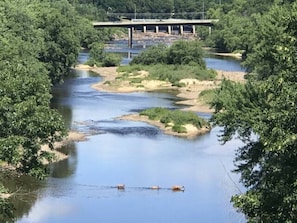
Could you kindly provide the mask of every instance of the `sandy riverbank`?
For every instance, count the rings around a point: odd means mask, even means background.
[[[69,131],[67,137],[66,137],[60,142],[58,142],[54,143],[53,148],[54,146],[54,150],[51,150],[48,145],[42,145],[41,147],[41,151],[44,151],[49,152],[54,154],[55,158],[54,162],[62,161],[63,160],[68,158],[68,155],[65,154],[57,150],[60,148],[70,143],[74,142],[78,142],[87,140],[87,138],[85,134],[83,133],[73,131]],[[48,164],[45,160],[44,164]]]

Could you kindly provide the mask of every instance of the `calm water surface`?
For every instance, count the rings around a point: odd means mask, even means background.
[[[64,116],[67,124],[70,128],[86,132],[89,136],[87,141],[74,143],[63,149],[71,157],[67,160],[51,165],[51,175],[45,182],[31,183],[31,189],[34,193],[33,199],[28,199],[28,207],[20,212],[18,222],[23,223],[97,222],[112,223],[120,222],[139,223],[192,223],[196,222],[211,223],[217,222],[224,223],[232,223],[245,222],[243,217],[235,211],[229,201],[233,194],[238,193],[238,180],[238,176],[231,173],[233,167],[234,150],[242,144],[235,139],[223,146],[219,144],[217,139],[220,129],[215,127],[209,134],[191,140],[165,135],[158,129],[145,123],[115,120],[119,116],[135,112],[146,108],[158,106],[172,108],[177,108],[174,95],[165,92],[147,93],[133,93],[123,94],[100,92],[90,88],[91,84],[101,81],[100,77],[86,71],[76,71],[76,77],[66,80],[64,84],[54,88],[54,94],[53,107],[57,108]],[[220,69],[241,69],[237,61],[231,61],[214,58],[205,58],[208,66],[220,66]],[[174,192],[166,189],[176,184],[185,186],[185,192]],[[157,185],[165,189],[157,191],[142,189],[153,185]],[[121,183],[126,185],[126,190],[120,191],[111,187]],[[87,54],[80,54],[80,60],[84,60]],[[208,119],[210,114],[199,114]]]

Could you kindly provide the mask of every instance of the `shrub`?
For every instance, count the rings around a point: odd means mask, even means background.
[[[184,64],[197,63],[201,68],[205,69],[206,67],[205,63],[203,59],[204,52],[203,51],[202,46],[200,42],[196,40],[192,41],[185,41],[182,40],[174,42],[167,52],[167,63],[170,64]]]
[[[187,131],[185,127],[180,125],[174,125],[172,128],[173,131],[179,133],[187,133]]]
[[[139,71],[144,70],[143,66],[138,64],[135,64],[127,66],[122,66],[118,67],[117,72],[121,73],[122,72],[128,73],[132,73],[136,71]]]
[[[201,67],[202,69],[206,69],[205,63],[203,59],[204,53],[202,46],[200,42],[196,40],[192,41],[179,40],[173,43],[172,46],[168,47],[166,45],[162,44],[156,46],[152,46],[143,52],[139,55],[133,58],[130,63],[131,65],[138,64],[148,65],[159,64],[187,65],[188,64],[192,66],[194,64]]]
[[[121,61],[121,57],[119,55],[112,53],[107,53],[109,54],[105,54],[102,60],[102,66],[107,67],[115,66],[119,66]]]
[[[162,44],[158,44],[160,45],[150,47],[139,55],[133,58],[131,62],[130,63],[131,65],[136,64],[141,64],[146,65],[157,64],[161,63],[162,64],[166,64],[167,62],[167,49],[166,45]]]
[[[173,123],[173,127],[172,130],[178,132],[184,132],[185,130],[186,129],[182,126],[187,124],[191,124],[197,127],[197,128],[201,128],[204,126],[209,126],[209,123],[202,118],[197,115],[196,113],[188,111],[173,110],[169,110],[164,108],[156,107],[158,108],[151,108],[140,112],[140,115],[143,115],[148,116],[149,119],[154,120],[158,120],[162,123],[168,126],[169,123]]]

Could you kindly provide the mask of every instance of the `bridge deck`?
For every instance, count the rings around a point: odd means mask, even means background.
[[[168,19],[170,20],[133,20],[129,21],[109,22],[93,22],[93,26],[96,28],[103,27],[125,27],[142,26],[146,26],[150,25],[159,26],[166,25],[164,26],[173,25],[199,25],[212,26],[215,22],[219,21],[215,19],[201,20],[172,20]]]

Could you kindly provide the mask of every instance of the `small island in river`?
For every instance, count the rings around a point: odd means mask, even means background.
[[[136,113],[137,114],[131,114],[120,117],[118,119],[122,120],[139,121],[145,122],[155,126],[159,128],[166,134],[182,137],[191,138],[204,134],[210,131],[211,130],[210,125],[206,125],[199,128],[195,126],[192,124],[187,124],[180,126],[185,130],[180,132],[174,131],[174,123],[170,124],[162,123],[162,121],[161,120],[157,120],[151,119],[147,116]]]

